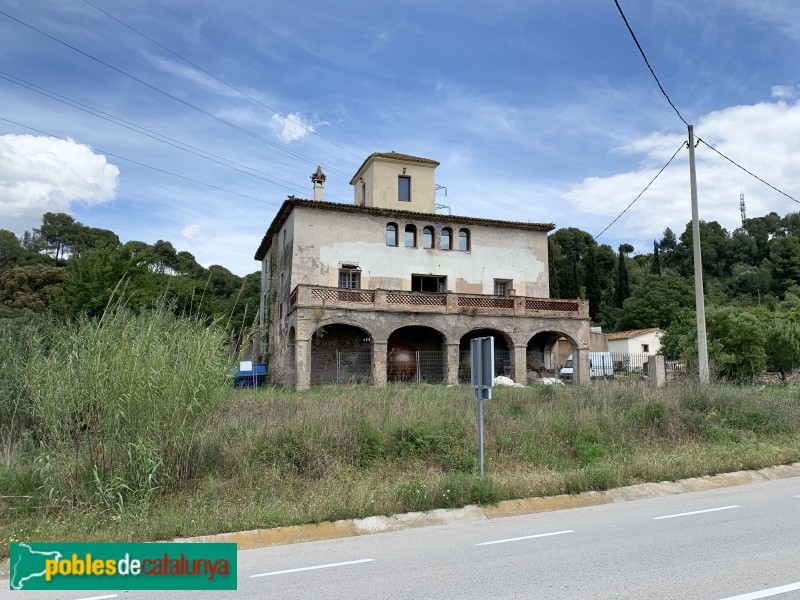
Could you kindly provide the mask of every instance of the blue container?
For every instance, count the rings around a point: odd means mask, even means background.
[[[266,381],[266,363],[252,363],[252,370],[242,370],[241,368],[235,372],[234,379],[234,388],[247,388],[258,387],[264,385]]]

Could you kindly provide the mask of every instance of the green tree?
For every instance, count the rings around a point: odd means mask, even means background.
[[[653,256],[652,273],[655,275],[661,275],[661,267],[659,253],[659,248],[658,244],[656,240],[654,240],[653,245]]]
[[[722,377],[739,380],[752,378],[763,372],[767,362],[765,325],[751,310],[734,307],[709,307],[706,314],[709,362],[714,372]],[[663,350],[667,356],[680,359],[690,364],[697,364],[697,344],[695,312],[687,309],[681,312],[667,330],[661,341]]]
[[[626,244],[619,245],[619,257],[616,286],[615,306],[622,308],[624,302],[630,295],[630,286],[626,264],[626,253],[633,252],[633,246]]]
[[[765,347],[767,355],[767,364],[780,373],[782,379],[785,383],[787,374],[800,367],[800,327],[797,322],[784,316],[772,319],[766,330],[766,342]]]
[[[678,317],[681,309],[690,308],[694,305],[694,292],[692,283],[683,277],[668,272],[661,276],[651,275],[646,277],[642,282],[625,301],[616,326],[618,330],[639,329],[657,327],[665,329]]]
[[[586,252],[585,267],[584,271],[585,275],[584,284],[586,292],[586,297],[589,302],[589,312],[591,320],[596,322],[602,299],[602,291],[596,263],[596,252],[594,247],[589,247]]]
[[[800,284],[800,238],[793,235],[775,239],[771,244],[770,253],[770,261],[772,265],[773,275],[773,288],[779,293],[783,293],[792,286]]]
[[[57,307],[58,301],[61,295],[61,286],[65,273],[64,269],[50,265],[40,264],[22,266],[16,266],[7,270],[0,275],[0,302],[10,308],[27,310],[38,313]]]
[[[133,257],[129,248],[122,246],[102,246],[88,251],[68,263],[64,280],[64,287],[66,306],[69,314],[97,316],[102,314],[116,289],[118,298],[124,293],[126,303],[133,308],[155,303],[154,278],[148,276],[152,274]]]
[[[73,217],[64,213],[58,213],[46,212],[42,218],[42,227],[38,230],[34,230],[36,234],[40,235],[48,252],[52,253],[55,262],[58,263],[70,249],[71,245],[76,240],[76,223]]]

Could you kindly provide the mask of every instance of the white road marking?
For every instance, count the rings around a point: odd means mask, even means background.
[[[115,594],[112,595],[107,595],[91,597],[78,599],[79,600],[106,600],[119,597]]]
[[[660,520],[693,515],[713,512],[732,509],[740,507],[737,505],[730,505],[730,506],[694,511],[676,514],[668,515],[664,516],[654,517],[653,520]]]
[[[481,546],[497,544],[518,541],[559,535],[571,533],[574,533],[574,530],[563,530],[554,532],[518,537],[478,543],[476,546]]]
[[[800,590],[800,582],[777,587],[749,593],[723,599],[724,600],[755,600],[785,593],[792,591]]]
[[[328,564],[292,569],[251,575],[250,578],[264,577],[269,576],[290,573],[322,569],[355,564],[365,563],[374,561],[374,559],[362,559],[358,560]]]

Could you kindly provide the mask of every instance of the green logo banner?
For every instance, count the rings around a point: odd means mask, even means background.
[[[10,590],[237,590],[237,547],[235,543],[11,543],[10,547]]]

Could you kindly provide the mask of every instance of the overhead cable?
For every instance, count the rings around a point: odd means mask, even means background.
[[[0,80],[4,80],[96,117],[196,156],[285,189],[295,191],[305,192],[305,188],[292,182],[216,154],[144,127],[52,91],[0,70]],[[283,182],[290,185],[285,185],[278,182]]]
[[[800,202],[792,196],[779,189],[747,169],[702,139],[698,137],[697,140],[716,153],[743,171],[756,179],[765,185],[783,195],[793,201],[800,204]]]
[[[304,124],[303,122],[293,118],[289,115],[285,115],[276,109],[270,106],[239,88],[216,76],[202,67],[192,62],[120,19],[88,0],[83,0],[83,2],[101,12],[110,18],[167,52],[194,68],[234,91],[258,104],[277,115],[338,148],[360,159],[360,155],[337,143],[319,134],[315,129]]]
[[[684,140],[672,156],[653,178],[629,205],[607,226],[600,233],[593,237],[593,240],[597,240],[604,233],[628,211],[649,188],[674,159],[682,149],[688,147],[688,142]]]
[[[258,73],[277,84],[313,108],[317,108],[312,102],[279,80],[265,72],[239,52],[231,49],[214,38],[200,27],[185,19],[179,15],[167,6],[157,0],[151,0],[151,2],[176,19],[199,34],[203,37],[235,58],[246,64]],[[374,144],[378,143],[362,132],[356,129],[345,122],[340,124]]]
[[[118,73],[135,81],[140,84],[181,104],[273,147],[294,157],[313,165],[325,166],[326,170],[345,179],[349,179],[349,175],[328,165],[322,165],[321,163],[283,146],[250,130],[235,124],[177,96],[123,70],[66,42],[51,35],[1,10],[0,14],[92,60],[109,68]]]
[[[656,82],[661,92],[664,96],[669,104],[684,124],[687,126],[689,125],[675,105],[672,101],[659,80],[635,34],[632,29],[620,5],[618,0],[614,0],[617,8],[626,26],[645,62],[649,70]]]

